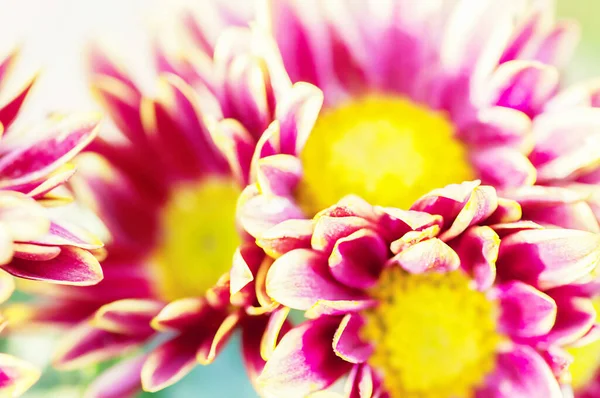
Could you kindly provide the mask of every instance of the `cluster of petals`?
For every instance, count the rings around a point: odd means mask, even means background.
[[[497,197],[495,189],[475,181],[437,189],[417,200],[409,210],[372,206],[356,196],[345,197],[337,204],[320,212],[311,220],[287,220],[259,235],[258,243],[276,258],[266,277],[266,294],[283,306],[304,311],[307,320],[285,334],[267,362],[258,382],[265,397],[304,397],[327,388],[343,376],[348,375],[344,397],[387,397],[379,370],[370,366],[368,360],[372,352],[372,342],[365,342],[360,335],[361,326],[366,322],[360,312],[380,304],[369,295],[369,289],[375,287],[384,269],[398,267],[410,274],[464,272],[472,281],[472,287],[499,304],[498,331],[508,340],[499,345],[494,368],[475,393],[479,397],[562,397],[561,384],[567,380],[569,357],[562,349],[583,339],[594,338],[596,314],[590,297],[596,289],[591,273],[600,260],[600,236],[586,231],[542,227],[534,222],[521,220],[520,206],[514,201]]]
[[[57,284],[84,286],[92,285],[101,280],[103,275],[98,259],[102,257],[102,242],[49,208],[70,202],[71,198],[64,185],[75,172],[71,159],[92,141],[97,132],[98,118],[94,116],[72,116],[57,120],[51,120],[22,134],[12,126],[35,81],[35,75],[0,106],[0,302],[4,302],[10,297],[15,287],[14,277]],[[21,360],[5,354],[0,354],[0,396],[19,396],[38,379],[39,373],[34,367]],[[0,82],[5,84],[19,53],[14,52],[0,62]],[[7,324],[8,318],[1,317],[0,326],[2,330]]]

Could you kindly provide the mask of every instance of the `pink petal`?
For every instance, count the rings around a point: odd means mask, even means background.
[[[180,380],[186,375],[197,365],[196,354],[196,347],[198,343],[197,337],[188,334],[176,337],[161,345],[150,353],[142,367],[141,372],[141,383],[144,390],[150,392],[154,392],[159,391],[175,383]]]
[[[293,398],[304,398],[313,392],[326,388],[351,369],[351,364],[337,357],[332,350],[332,342],[340,321],[337,317],[324,317],[313,321],[309,321],[293,329],[284,336],[267,363],[257,382],[261,388],[260,390],[265,396]]]
[[[256,244],[264,250],[266,254],[275,259],[288,252],[294,249],[305,248],[310,248],[310,243],[314,228],[312,220],[295,220],[287,220],[280,223],[262,233],[256,240]]]
[[[258,161],[257,177],[257,181],[263,193],[268,194],[282,196],[292,196],[294,190],[302,175],[302,166],[300,160],[295,156],[279,154],[263,158]]]
[[[334,217],[317,215],[315,218],[316,222],[314,226],[314,230],[311,241],[311,245],[314,250],[330,253],[339,239],[346,237],[359,230],[372,226],[372,223],[362,218],[353,216],[345,217]]]
[[[127,334],[151,334],[153,331],[150,325],[151,321],[161,310],[165,305],[160,302],[151,300],[129,299],[123,299],[106,304],[97,311],[94,318],[93,323],[97,328],[116,333]]]
[[[44,134],[44,139],[35,142],[30,146],[7,154],[0,161],[0,174],[2,178],[0,185],[8,185],[21,184],[41,178],[51,173],[70,160],[93,140],[98,130],[98,121],[94,118],[84,118],[70,117],[53,124],[50,131]]]
[[[355,232],[348,236],[337,241],[328,260],[331,273],[334,278],[347,286],[359,289],[363,289],[371,287],[376,284],[380,273],[383,268],[387,258],[388,250],[384,241],[375,233],[371,230],[363,229]]]
[[[6,354],[0,352],[0,395],[8,397],[19,397],[33,385],[40,378],[40,372],[38,369],[26,362]]]
[[[533,185],[536,179],[536,170],[526,156],[512,149],[504,148],[496,148],[477,152],[473,154],[472,159],[473,164],[478,170],[483,183],[495,186],[499,188],[508,188],[519,187],[525,185]]]
[[[266,282],[267,294],[277,302],[295,309],[308,310],[320,300],[330,300],[334,301],[345,300],[360,300],[366,298],[363,294],[336,281],[330,274],[326,256],[320,253],[306,249],[297,249],[283,255],[274,262],[268,272]]]
[[[501,311],[498,322],[502,332],[514,336],[526,338],[529,337],[541,336],[549,332],[552,328],[556,319],[557,307],[553,299],[547,295],[528,285],[518,281],[514,281],[496,286],[496,293],[499,303]]]
[[[572,344],[584,336],[589,333],[596,320],[596,312],[591,300],[585,297],[577,297],[572,294],[570,286],[550,289],[547,293],[556,303],[557,307],[557,313],[555,325],[544,340],[560,345],[565,345]]]
[[[212,133],[213,139],[227,161],[232,172],[241,186],[245,186],[249,184],[251,162],[255,147],[255,140],[248,132],[241,123],[234,119],[225,119],[217,123],[208,126]]]
[[[388,265],[398,265],[410,273],[416,274],[428,272],[450,272],[457,269],[460,265],[460,261],[459,257],[455,251],[445,243],[439,239],[433,238],[408,247],[389,260]]]
[[[142,355],[120,362],[101,373],[86,390],[85,397],[104,398],[133,398],[141,391],[141,370],[143,365],[146,360],[146,356]]]
[[[3,266],[3,269],[15,276],[27,279],[46,281],[56,283],[79,286],[87,286],[96,284],[102,280],[103,274],[100,265],[94,256],[88,251],[75,247],[63,247],[59,255],[50,260],[44,261],[34,261],[15,258],[10,263]]]
[[[457,238],[449,243],[453,250],[454,249],[460,259],[461,268],[468,274],[471,275],[480,291],[485,291],[493,285],[496,275],[496,262],[500,245],[500,239],[492,228],[485,226],[475,226],[470,228]]]
[[[496,370],[488,376],[483,387],[477,392],[477,398],[529,398],[533,397],[562,398],[562,394],[559,386],[550,369],[541,356],[528,346],[513,346],[498,354],[496,361]]]
[[[338,328],[335,333],[333,340],[333,349],[336,355],[348,362],[353,363],[364,363],[370,356],[373,352],[373,346],[362,341],[359,334],[360,330],[364,323],[364,319],[359,314],[347,314],[342,320]]]
[[[499,279],[504,281],[513,280],[520,280],[543,289],[564,285],[574,281],[589,274],[600,262],[600,235],[583,231],[554,229],[547,229],[543,230],[524,230],[508,236],[501,240],[497,269]]]

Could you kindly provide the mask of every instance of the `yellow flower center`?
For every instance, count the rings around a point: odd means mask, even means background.
[[[161,235],[159,243],[151,258],[156,274],[157,288],[160,295],[167,300],[202,295],[217,282],[220,277],[229,270],[234,252],[240,241],[235,224],[235,211],[239,188],[231,179],[215,178],[204,178],[198,185],[183,185],[176,188],[162,211],[161,218]]]
[[[373,204],[406,208],[418,198],[433,189],[475,178],[463,144],[454,137],[454,128],[444,114],[416,104],[405,98],[370,95],[325,111],[321,114],[300,156],[304,166],[304,175],[297,192],[297,200],[309,216],[333,204],[346,194],[357,194]]]
[[[496,350],[501,338],[496,329],[496,304],[488,299],[484,294],[471,288],[468,277],[460,271],[445,274],[433,273],[412,275],[396,267],[385,270],[380,283],[373,291],[373,295],[381,303],[374,309],[366,311],[366,322],[361,331],[362,337],[374,344],[375,350],[368,363],[382,374],[385,386],[391,398],[456,398],[471,397],[474,390],[494,367]]]
[[[568,349],[568,352],[573,356],[574,360],[569,368],[572,379],[572,385],[575,391],[585,387],[588,383],[592,381],[596,375],[600,372],[600,340],[583,346]],[[600,299],[596,298],[593,302],[597,314],[600,314]],[[598,316],[596,321],[600,321],[600,316]]]

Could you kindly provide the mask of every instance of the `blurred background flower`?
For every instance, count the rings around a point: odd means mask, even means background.
[[[22,46],[20,64],[13,81],[18,82],[40,66],[44,71],[29,101],[26,105],[19,123],[37,120],[51,112],[100,110],[99,105],[91,98],[86,77],[85,57],[86,43],[101,37],[102,42],[115,50],[141,84],[145,83],[152,89],[152,68],[146,67],[151,61],[150,49],[151,39],[147,32],[158,28],[165,32],[173,31],[180,23],[179,14],[186,6],[201,10],[208,5],[206,0],[0,0],[0,54],[5,54],[18,43]],[[236,337],[213,365],[207,368],[198,368],[180,383],[159,393],[146,395],[156,397],[256,397],[247,379],[238,352]],[[45,335],[18,335],[0,341],[0,351],[16,355],[47,370],[37,386],[24,396],[28,398],[56,397],[73,398],[82,396],[86,382],[102,369],[93,368],[84,372],[56,373],[47,369],[55,336],[49,333]],[[558,17],[577,19],[582,26],[582,41],[567,72],[567,79],[571,82],[598,75],[600,68],[600,25],[596,23],[600,5],[596,0],[556,0]],[[160,40],[174,40],[167,36]]]

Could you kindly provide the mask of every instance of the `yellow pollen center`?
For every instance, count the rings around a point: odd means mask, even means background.
[[[568,349],[569,354],[573,356],[574,360],[569,368],[572,379],[572,385],[575,391],[581,388],[583,388],[595,378],[600,372],[600,340],[585,345]],[[600,298],[596,298],[593,302],[597,314],[600,314]],[[600,316],[597,316],[596,322],[600,321]]]
[[[229,270],[234,252],[240,241],[235,225],[235,211],[239,190],[236,184],[227,178],[204,178],[198,185],[183,185],[175,188],[161,213],[161,235],[158,246],[151,258],[156,275],[158,293],[167,300],[203,295],[208,289],[214,285],[223,274]]]
[[[324,111],[320,116],[300,156],[304,166],[304,175],[297,192],[297,200],[309,216],[333,204],[346,194],[357,194],[373,204],[407,208],[418,198],[432,189],[474,178],[474,174],[462,143],[454,137],[454,128],[444,114],[416,104],[405,98],[372,95],[356,99],[336,108]]]
[[[473,396],[474,390],[494,367],[496,350],[501,338],[496,329],[496,304],[488,299],[484,294],[470,288],[468,277],[458,270],[447,274],[433,273],[412,275],[396,267],[385,270],[379,284],[371,293],[380,303],[376,308],[365,312],[366,322],[361,331],[362,338],[373,343],[375,350],[368,363],[383,375],[384,384],[391,398],[460,398]]]

